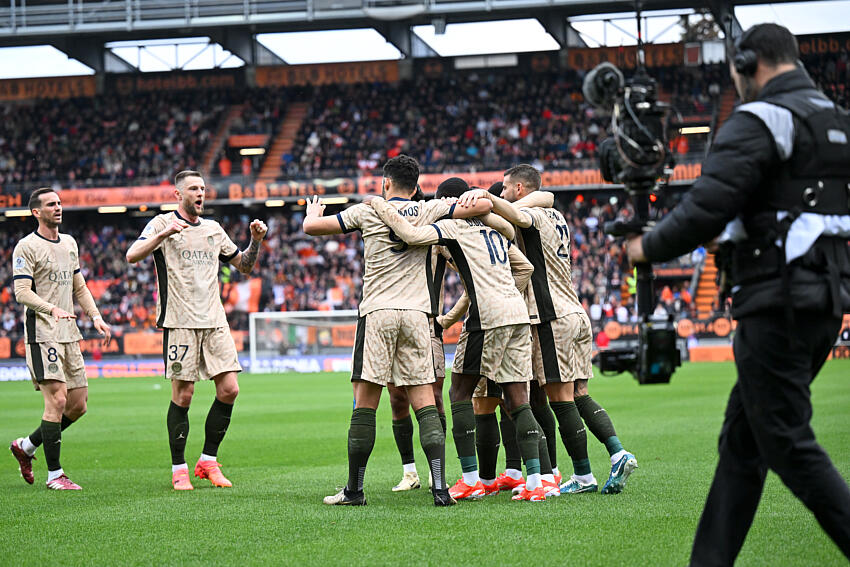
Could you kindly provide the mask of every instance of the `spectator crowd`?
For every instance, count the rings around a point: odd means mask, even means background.
[[[301,230],[303,212],[271,214],[267,219],[269,230],[254,274],[261,282],[257,306],[260,311],[292,311],[357,309],[362,288],[363,240],[355,233],[317,239],[306,236]],[[138,223],[89,225],[66,221],[61,230],[76,237],[79,244],[81,269],[106,320],[126,331],[154,328],[156,301],[156,276],[151,258],[134,265],[126,264],[124,256],[128,247],[141,232],[144,219],[136,219]],[[626,309],[626,321],[635,316],[626,281],[630,273],[621,243],[603,232],[604,222],[632,214],[631,208],[613,200],[560,199],[556,206],[564,212],[571,230],[573,283],[586,310],[601,324],[608,318],[623,318],[622,308]],[[14,300],[12,287],[11,256],[15,243],[33,229],[29,220],[13,224],[9,220],[0,235],[0,304],[2,308],[0,336],[19,336],[23,329],[23,310]],[[231,325],[236,329],[247,329],[248,313],[240,308],[237,287],[246,277],[222,264],[222,296]],[[249,216],[240,214],[221,218],[224,228],[241,248],[247,244]],[[461,282],[450,270],[445,285],[446,311],[462,294]],[[80,321],[84,331],[90,330],[91,322],[81,315]],[[686,313],[689,305],[681,304],[677,312]]]

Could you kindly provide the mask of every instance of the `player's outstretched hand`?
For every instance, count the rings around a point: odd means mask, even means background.
[[[254,219],[250,225],[251,238],[255,241],[262,241],[266,234],[268,230],[267,225],[262,221],[258,219]]]
[[[461,195],[458,201],[458,205],[462,207],[473,207],[479,199],[487,199],[490,195],[488,191],[481,189],[476,189],[468,191]]]
[[[189,225],[184,222],[176,218],[163,230],[162,234],[166,237],[176,233],[180,232]]]
[[[64,319],[74,319],[77,317],[72,313],[70,313],[58,307],[54,307],[51,311],[52,316],[57,320]]]
[[[93,321],[94,327],[103,338],[102,342],[103,346],[109,346],[112,337],[111,328],[102,318],[98,318]]]
[[[306,216],[312,216],[319,217],[323,216],[325,205],[321,203],[318,196],[314,195],[311,199],[308,199],[306,209]]]

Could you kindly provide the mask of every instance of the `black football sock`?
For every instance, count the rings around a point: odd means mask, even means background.
[[[526,464],[526,471],[528,475],[536,474],[540,474],[540,458],[539,454],[540,438],[540,428],[534,417],[529,404],[522,404],[511,412],[512,417],[516,426],[517,436],[517,440],[523,460]]]
[[[442,429],[445,437],[447,433],[447,421],[445,413],[439,413],[439,417],[441,424]]]
[[[348,450],[349,472],[346,490],[349,494],[362,492],[367,463],[374,446],[376,431],[376,410],[369,408],[355,408],[352,413],[348,437]]]
[[[43,420],[40,428],[42,435],[44,452],[47,465],[48,471],[56,471],[62,468],[60,463],[61,441],[61,423]]]
[[[546,438],[548,458],[551,464],[550,468],[557,466],[557,452],[556,421],[548,403],[544,403],[541,405],[535,404],[531,406],[535,419],[541,427],[542,432]],[[541,474],[549,474],[545,472]]]
[[[216,398],[213,403],[206,418],[205,427],[205,440],[202,454],[214,457],[217,456],[218,448],[226,433],[230,423],[234,405],[225,403]]]
[[[458,457],[460,461],[463,472],[472,472],[478,469],[475,450],[475,420],[472,401],[468,401],[452,402],[451,407],[453,424],[452,431]]]
[[[30,442],[33,446],[38,447],[42,444],[43,440],[41,429],[40,425],[29,437]],[[63,413],[61,421],[61,430],[63,431],[73,424],[77,420],[72,420]]]
[[[185,463],[185,448],[189,430],[188,407],[184,408],[171,401],[169,407],[167,415],[167,425],[169,440],[169,444],[173,465],[180,465]]]
[[[439,418],[439,414],[435,405],[429,405],[415,411],[419,429],[420,442],[427,459],[432,476],[433,490],[441,490],[446,488],[445,477],[445,436]]]
[[[413,432],[413,424],[411,416],[407,415],[405,418],[392,421],[392,428],[393,434],[401,459],[403,465],[414,463]]]
[[[514,469],[520,471],[522,470],[521,454],[517,442],[516,427],[503,405],[500,409],[500,428],[502,440],[503,446],[504,444],[506,469]]]
[[[476,444],[479,466],[479,475],[481,479],[492,481],[496,478],[496,471],[499,448],[500,448],[500,437],[498,421],[495,412],[494,413],[475,415],[476,429]]]
[[[587,451],[587,444],[586,429],[574,401],[566,402],[550,402],[558,422],[562,440],[573,463],[574,473],[580,476],[592,473]]]
[[[582,418],[593,435],[601,442],[605,444],[610,456],[624,449],[617,436],[612,422],[606,410],[588,395],[575,397],[575,403]]]

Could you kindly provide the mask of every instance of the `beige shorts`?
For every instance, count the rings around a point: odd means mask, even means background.
[[[482,377],[479,381],[473,393],[473,398],[494,398],[503,399],[503,392],[501,387],[497,383],[490,379]]]
[[[399,387],[429,384],[435,381],[433,349],[429,328],[429,317],[422,311],[385,309],[372,312],[358,319],[352,363],[352,381],[367,381],[384,387],[390,382]]]
[[[529,324],[519,324],[472,332],[462,331],[458,341],[452,372],[471,375],[478,375],[488,378],[498,384],[513,382],[526,382],[532,380],[531,359],[531,337]]]
[[[544,323],[532,325],[533,357],[532,361],[534,376],[541,386],[549,383],[572,382],[580,379],[587,380],[593,377],[591,361],[592,335],[590,320],[584,312],[570,314]]]
[[[431,345],[435,379],[440,380],[445,379],[445,355],[441,329],[438,330],[435,319],[429,317],[429,325],[431,333]]]
[[[204,329],[165,328],[163,335],[163,355],[167,379],[193,382],[207,380],[226,372],[238,372],[242,370],[232,336],[228,327],[219,327]]]
[[[63,343],[47,342],[45,343],[34,343],[26,345],[26,360],[28,369],[36,390],[40,390],[39,384],[45,380],[53,380],[65,383],[67,390],[88,387],[84,361],[78,342]]]

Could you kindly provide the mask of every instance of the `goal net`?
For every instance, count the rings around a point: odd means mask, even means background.
[[[358,312],[354,310],[333,311],[263,312],[249,313],[250,373],[289,372],[350,371]]]

